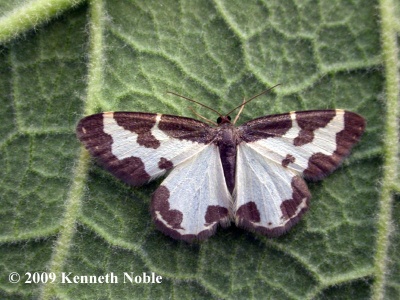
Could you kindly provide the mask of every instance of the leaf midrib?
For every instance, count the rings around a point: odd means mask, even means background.
[[[382,55],[386,78],[386,116],[384,146],[385,160],[380,200],[381,206],[378,215],[378,229],[374,269],[375,273],[375,280],[372,289],[372,299],[383,299],[385,295],[385,279],[388,257],[388,249],[390,245],[390,229],[392,222],[392,210],[393,194],[400,191],[399,181],[397,172],[399,147],[399,131],[397,122],[400,118],[398,104],[399,89],[398,85],[399,77],[397,68],[399,64],[396,34],[400,27],[396,21],[393,0],[380,0],[379,5],[381,20],[381,35]],[[83,196],[83,190],[86,182],[90,158],[85,150],[81,148],[78,155],[77,164],[74,171],[71,186],[66,203],[65,216],[62,220],[57,242],[53,251],[53,255],[49,264],[50,271],[61,270],[68,253],[75,232],[75,228]],[[89,5],[90,15],[90,62],[88,66],[88,77],[87,100],[84,107],[84,114],[94,113],[100,102],[103,78],[103,25],[104,12],[103,1],[91,1]],[[5,42],[47,20],[64,10],[84,1],[72,0],[59,0],[51,2],[59,5],[57,9],[48,6],[35,10],[42,12],[40,16],[29,14],[32,8],[28,5],[7,15],[0,19],[0,41]],[[50,298],[56,294],[51,285],[44,285],[41,298]],[[22,15],[31,15],[23,22],[15,23]],[[36,5],[49,1],[34,1]],[[364,275],[369,276],[369,269]]]
[[[49,272],[53,272],[56,274],[60,274],[62,270],[75,234],[77,220],[82,203],[83,195],[88,173],[90,158],[89,153],[81,146],[78,154],[77,165],[73,173],[72,180],[72,184],[66,201],[64,218],[61,219],[60,230],[57,241],[53,250],[53,254],[49,263]],[[103,20],[104,10],[103,1],[91,1],[89,6],[90,14],[89,18],[90,26],[90,31],[89,35],[90,43],[89,54],[87,100],[84,106],[84,114],[87,115],[94,113],[98,101],[101,97],[101,86],[103,79]],[[42,290],[41,299],[52,299],[56,294],[56,285],[47,284],[42,286]]]
[[[385,298],[385,290],[387,271],[388,255],[388,251],[390,243],[390,229],[392,222],[392,208],[396,182],[398,182],[398,175],[397,173],[399,146],[398,142],[399,138],[399,130],[397,120],[399,120],[399,109],[398,105],[399,89],[398,83],[399,81],[398,67],[399,63],[398,58],[397,35],[396,29],[397,25],[396,18],[394,14],[394,3],[390,0],[380,0],[379,5],[381,20],[381,36],[382,52],[386,82],[385,86],[386,92],[386,121],[385,125],[384,150],[383,181],[382,181],[380,201],[380,210],[378,216],[378,227],[376,244],[375,265],[375,280],[372,289],[372,298],[377,300]]]

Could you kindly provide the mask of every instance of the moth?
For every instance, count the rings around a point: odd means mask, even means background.
[[[259,117],[237,127],[233,126],[239,115],[231,122],[230,113],[265,92],[245,101],[225,116],[210,108],[219,115],[216,128],[192,118],[163,114],[140,112],[107,112],[91,115],[81,119],[77,126],[77,137],[104,168],[129,185],[139,186],[168,173],[168,175],[152,195],[151,212],[157,228],[170,237],[188,242],[205,239],[214,234],[218,225],[226,228],[233,221],[239,227],[271,237],[280,236],[297,223],[308,208],[311,195],[304,179],[320,180],[336,169],[360,138],[365,128],[365,120],[358,114],[341,109],[298,111]]]

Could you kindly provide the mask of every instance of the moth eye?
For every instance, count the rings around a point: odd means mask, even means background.
[[[220,124],[222,122],[222,118],[220,117],[218,117],[217,120],[217,124]]]
[[[228,120],[231,121],[231,117],[229,116],[227,116]]]

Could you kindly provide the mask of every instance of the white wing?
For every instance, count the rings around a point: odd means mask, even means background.
[[[169,170],[203,150],[214,137],[214,129],[202,122],[188,118],[148,113],[128,112],[107,112],[86,117],[80,121],[77,127],[77,134],[79,138],[94,157],[110,172],[127,183],[136,186],[144,184],[153,179],[163,175]]]
[[[338,109],[336,110],[325,110],[292,112],[284,114],[267,116],[252,120],[242,125],[239,129],[244,141],[255,151],[275,162],[297,173],[301,174],[306,178],[315,180],[321,179],[335,170],[349,153],[351,148],[359,139],[365,128],[365,120],[360,116],[351,112]]]
[[[293,171],[288,169],[264,156],[247,145],[247,143],[242,143],[238,146],[237,157],[236,184],[234,192],[234,201],[235,219],[237,226],[261,233],[268,236],[278,236],[285,232],[298,221],[300,217],[307,209],[310,196],[307,186],[303,179]]]
[[[310,196],[306,183],[301,176],[311,179],[321,179],[333,171],[349,153],[351,148],[359,139],[365,128],[365,120],[355,113],[339,110],[328,110],[293,112],[282,114],[262,117],[248,122],[239,127],[239,134],[243,140],[238,146],[236,175],[234,196],[235,202],[234,208],[237,225],[270,236],[279,236],[299,221],[300,217],[307,209]]]
[[[159,230],[172,237],[190,242],[194,240],[201,240],[213,235],[218,224],[229,225],[231,217],[232,198],[227,188],[223,174],[223,171],[218,149],[216,145],[210,144],[202,151],[195,156],[174,168],[158,189],[155,192],[152,199],[151,210],[157,226]]]

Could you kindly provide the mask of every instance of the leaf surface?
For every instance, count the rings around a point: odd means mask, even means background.
[[[378,9],[387,2],[366,4],[362,1],[264,1],[92,1],[75,6],[81,1],[51,1],[52,5],[41,7],[39,1],[0,1],[2,12],[0,31],[0,139],[0,242],[0,294],[1,298],[86,299],[162,298],[222,299],[265,298],[278,299],[375,298],[396,299],[400,296],[399,229],[399,198],[394,197],[396,177],[388,176],[388,162],[398,168],[398,126],[394,120],[399,117],[398,109],[389,109],[398,99],[387,91],[391,79],[387,63],[391,56],[382,37],[389,29],[380,27],[379,19],[388,17]],[[218,230],[215,236],[200,244],[190,245],[170,239],[156,230],[149,212],[150,197],[162,180],[137,188],[126,186],[98,166],[81,147],[75,136],[75,125],[82,116],[102,111],[122,110],[154,112],[192,116],[189,102],[165,93],[173,91],[199,101],[223,113],[230,110],[242,101],[277,83],[283,84],[246,106],[239,123],[264,115],[297,110],[341,108],[357,112],[367,119],[367,130],[352,154],[339,169],[323,181],[310,183],[311,209],[289,233],[276,239],[268,239],[233,227]],[[97,284],[25,284],[26,272],[46,272],[55,272],[59,283],[64,272],[70,276],[115,274],[119,283]],[[162,276],[162,284],[124,283],[124,271],[135,276],[151,275]],[[23,26],[15,26],[16,12],[28,16]],[[212,120],[217,117],[210,111],[195,106],[196,111]],[[19,272],[22,280],[15,284],[9,283],[10,272]],[[400,28],[390,24],[389,28],[395,32]],[[386,243],[384,248],[377,246],[382,239]],[[38,5],[34,15],[31,5]],[[400,10],[392,10],[395,17]]]

